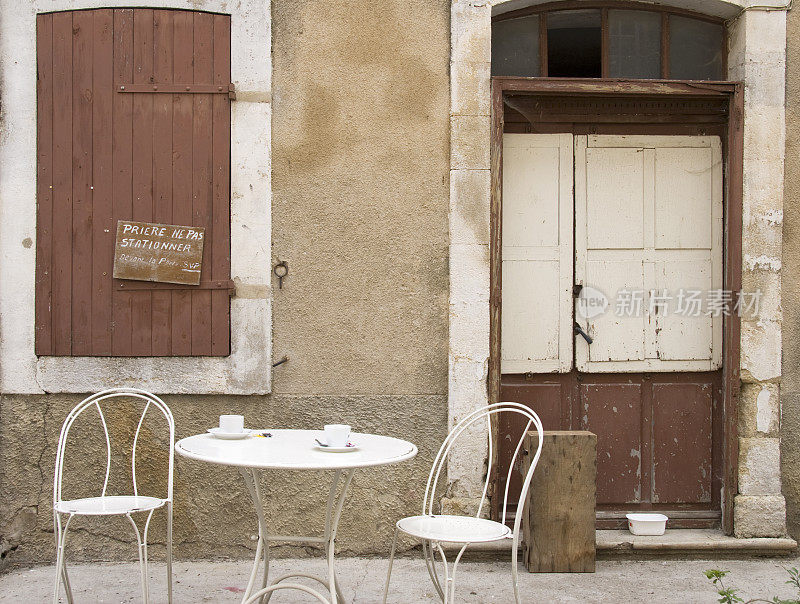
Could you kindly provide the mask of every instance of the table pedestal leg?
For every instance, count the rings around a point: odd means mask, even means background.
[[[258,573],[259,563],[263,555],[264,569],[261,589],[267,586],[269,565],[269,541],[325,544],[328,567],[328,581],[305,573],[293,573],[280,576],[271,585],[277,584],[289,578],[304,577],[317,581],[327,587],[330,593],[331,604],[345,601],[336,577],[334,562],[335,540],[348,488],[354,473],[354,469],[336,470],[331,486],[326,507],[325,526],[323,537],[268,535],[262,498],[260,491],[260,471],[253,469],[240,468],[241,472],[256,509],[259,527],[258,539],[255,558],[249,581],[242,601],[244,602],[256,591],[254,587]],[[268,602],[272,595],[272,591],[263,597],[263,602]]]
[[[260,471],[255,469],[239,468],[253,502],[258,522],[258,537],[255,557],[249,581],[244,593],[243,602],[247,600],[254,591],[255,584],[261,559],[263,558],[263,568],[262,589],[267,586],[269,571],[269,536],[267,530],[263,501],[260,486]]]

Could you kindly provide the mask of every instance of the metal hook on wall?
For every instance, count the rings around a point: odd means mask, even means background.
[[[279,289],[282,289],[282,283],[283,279],[288,273],[288,263],[285,261],[281,261],[273,267],[273,272],[278,279],[279,283]]]

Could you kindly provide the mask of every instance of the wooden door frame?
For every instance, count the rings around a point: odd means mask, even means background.
[[[727,103],[724,185],[723,287],[733,292],[741,291],[742,276],[743,133],[744,87],[742,82],[712,82],[655,80],[568,79],[492,77],[490,170],[491,174],[490,225],[490,346],[488,373],[488,397],[490,403],[499,402],[501,378],[502,226],[502,164],[505,100],[507,93],[522,94],[583,96],[634,99],[725,99]],[[729,313],[723,321],[723,478],[721,512],[721,526],[726,534],[733,534],[733,506],[738,487],[738,449],[737,424],[740,383],[740,341],[741,319],[736,313]],[[499,438],[499,426],[494,422],[492,438]],[[497,459],[492,459],[492,468],[497,468]],[[493,447],[495,457],[499,448]]]

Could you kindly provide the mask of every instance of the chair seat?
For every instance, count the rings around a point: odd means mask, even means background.
[[[512,532],[510,528],[501,523],[486,519],[466,516],[442,515],[422,515],[403,518],[397,522],[397,526],[401,531],[424,540],[460,543],[490,542],[510,537]]]
[[[60,513],[83,515],[118,515],[140,511],[147,511],[159,508],[165,504],[167,500],[145,496],[104,496],[61,501],[55,505],[55,510]]]

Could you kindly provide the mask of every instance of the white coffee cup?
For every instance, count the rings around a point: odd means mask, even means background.
[[[219,420],[219,431],[225,433],[241,433],[244,429],[244,419],[242,415],[220,415]]]
[[[351,432],[351,426],[342,424],[331,424],[324,426],[325,435],[328,446],[335,447],[343,447],[347,446]]]

